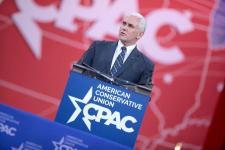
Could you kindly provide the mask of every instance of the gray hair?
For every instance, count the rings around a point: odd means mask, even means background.
[[[132,13],[126,16],[134,16],[140,19],[139,26],[140,29],[143,33],[145,31],[146,27],[146,21],[144,17],[139,13],[135,12],[136,13]]]

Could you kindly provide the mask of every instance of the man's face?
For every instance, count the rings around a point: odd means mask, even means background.
[[[135,16],[126,16],[128,17],[124,17],[122,23],[120,27],[119,34],[119,39],[124,43],[122,44],[128,45],[126,46],[132,45],[136,43],[138,39],[140,39],[143,34],[143,31],[142,33],[139,27],[139,23],[140,19]]]

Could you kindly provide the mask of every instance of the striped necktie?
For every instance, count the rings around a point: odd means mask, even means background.
[[[122,51],[121,52],[115,61],[113,65],[111,70],[110,71],[112,76],[116,76],[115,75],[122,66],[123,65],[123,61],[125,56],[126,51],[126,47],[122,47],[121,49]]]

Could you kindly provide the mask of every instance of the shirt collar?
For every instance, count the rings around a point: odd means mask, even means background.
[[[125,46],[127,50],[126,54],[127,52],[129,56],[130,52],[131,53],[136,46],[136,44],[128,46]],[[119,39],[118,44],[118,46],[116,46],[120,49],[122,49],[120,48],[124,46],[124,45]]]

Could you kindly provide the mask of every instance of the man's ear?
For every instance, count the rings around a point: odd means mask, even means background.
[[[137,36],[137,37],[135,38],[139,40],[144,34],[144,32],[140,32]]]

